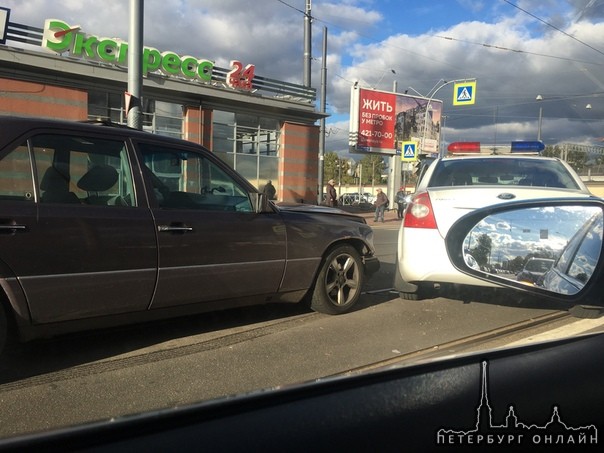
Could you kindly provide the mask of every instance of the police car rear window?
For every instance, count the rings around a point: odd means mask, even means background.
[[[483,186],[487,185],[510,186],[528,186],[562,188],[578,190],[579,186],[573,177],[561,163],[555,160],[495,158],[487,158],[483,159],[459,159],[443,160],[438,163],[427,187],[456,186]]]

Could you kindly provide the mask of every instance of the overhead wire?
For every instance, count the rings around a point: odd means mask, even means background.
[[[542,57],[562,60],[577,63],[602,66],[604,65],[604,63],[601,63],[592,61],[580,60],[572,58],[540,53],[516,49],[509,48],[492,44],[475,42],[452,37],[449,36],[433,35],[435,37],[444,39],[454,41],[475,45],[483,46],[483,47],[506,51]]]
[[[604,56],[604,52],[603,52],[589,44],[581,40],[550,23],[522,8],[508,0],[501,0],[513,7],[523,12],[531,17],[561,33],[568,37],[593,50]]]
[[[595,61],[588,61],[567,57],[541,53],[511,48],[494,44],[475,42],[447,36],[426,34],[423,36],[481,46],[488,49],[492,49],[520,54],[529,55],[537,57],[554,59],[586,65],[603,66],[604,63]],[[350,30],[312,15],[311,19],[341,31],[346,32],[352,32],[361,37],[390,48],[418,57],[452,66],[451,64],[442,61],[430,56],[426,55],[389,43],[385,43],[383,39],[379,39],[373,36]],[[604,56],[604,52],[581,40],[535,15],[527,11],[508,0],[503,0],[511,6],[534,18],[540,22],[598,53]],[[305,15],[308,14],[283,0],[276,0],[280,3]],[[354,81],[349,80],[339,75],[333,74],[337,77],[352,84]],[[567,96],[567,98],[571,98],[575,96]],[[452,121],[458,118],[451,118]],[[392,71],[392,67],[387,69]]]
[[[436,35],[425,35],[435,38],[464,43],[502,51],[554,59],[587,65],[604,66],[604,62],[587,61],[573,58],[535,52],[511,48],[494,44],[476,42],[448,36]],[[502,0],[505,2],[537,20],[578,42],[603,55],[604,53],[592,46],[565,32],[561,29],[516,5],[508,0]],[[451,64],[417,52],[389,43],[385,46],[425,59],[453,66]],[[350,31],[345,28],[312,15],[311,16],[312,20],[322,23],[336,29],[343,31]],[[378,43],[384,41],[369,35],[354,31],[357,35],[374,42]],[[280,3],[303,14],[307,13],[283,0],[276,0]],[[343,76],[342,79],[346,80]]]

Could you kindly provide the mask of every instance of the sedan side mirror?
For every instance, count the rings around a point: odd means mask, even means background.
[[[514,202],[496,205],[474,211],[458,220],[451,228],[445,240],[450,260],[459,271],[507,288],[511,288],[564,302],[604,306],[604,297],[601,290],[604,279],[603,230],[604,200],[593,198],[564,198]]]

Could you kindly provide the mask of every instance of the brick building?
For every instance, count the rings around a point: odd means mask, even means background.
[[[255,75],[253,66],[233,61],[231,68],[219,68],[210,61],[145,47],[141,109],[144,129],[154,133],[179,137],[204,145],[219,156],[260,189],[271,179],[276,187],[278,201],[317,203],[319,130],[318,122],[324,115],[315,109],[316,94],[314,89]],[[88,33],[57,20],[47,20],[43,27],[11,23],[9,10],[0,7],[0,115],[38,116],[76,120],[104,119],[126,124],[126,92],[128,86],[127,43],[118,39],[98,38],[96,34]]]

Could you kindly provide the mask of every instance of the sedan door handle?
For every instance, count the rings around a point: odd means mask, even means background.
[[[158,232],[192,232],[194,228],[190,227],[182,226],[170,225],[158,225]]]
[[[11,225],[3,224],[1,225],[0,226],[0,232],[5,232],[5,231],[9,232],[14,233],[18,231],[26,231],[28,226],[24,225]]]

